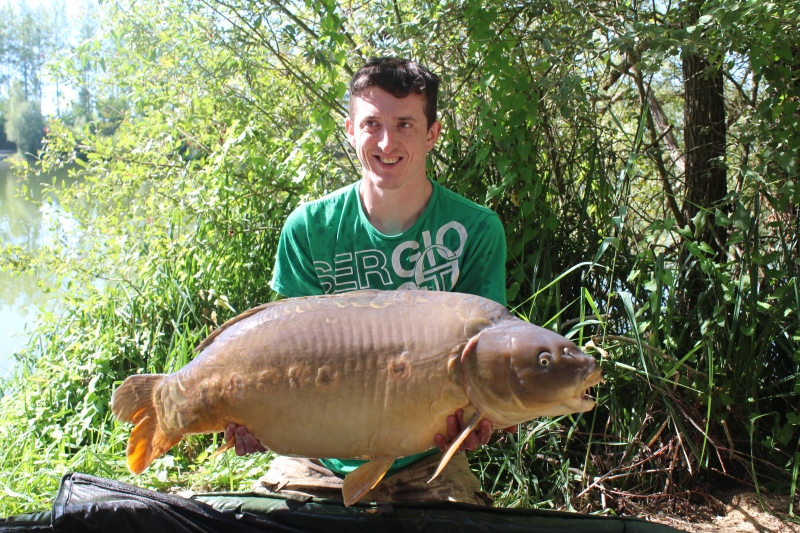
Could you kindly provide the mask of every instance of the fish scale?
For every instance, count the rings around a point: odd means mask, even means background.
[[[447,416],[462,408],[476,423],[487,418],[495,427],[506,427],[538,417],[585,411],[595,405],[583,393],[600,380],[599,365],[564,337],[513,317],[503,306],[483,298],[466,294],[425,291],[358,291],[344,294],[281,300],[250,310],[222,325],[198,347],[201,353],[184,368],[170,375],[131,375],[112,395],[112,409],[117,419],[134,423],[127,451],[129,469],[136,474],[188,434],[223,431],[230,422],[246,427],[263,445],[282,455],[372,459],[345,479],[345,504],[351,504],[378,482],[394,458],[420,453],[435,446],[435,434],[447,434]]]

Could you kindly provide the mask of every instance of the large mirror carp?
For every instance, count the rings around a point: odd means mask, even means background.
[[[358,291],[337,295],[287,299],[259,306],[221,325],[197,349],[202,352],[184,368],[171,374],[129,376],[112,396],[112,410],[117,419],[135,424],[127,448],[127,467],[137,475],[188,434],[222,432],[230,422],[245,426],[262,444],[278,454],[305,457],[359,458],[371,460],[345,477],[344,501],[349,506],[377,484],[395,459],[435,448],[434,435],[447,433],[446,418],[462,408],[470,425],[454,443],[440,464],[440,471],[472,428],[486,418],[497,428],[505,428],[543,416],[554,416],[591,410],[595,403],[585,393],[602,379],[599,364],[562,336],[514,317],[500,303],[468,294],[426,291]]]

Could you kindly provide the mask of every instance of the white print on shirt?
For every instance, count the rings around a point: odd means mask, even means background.
[[[468,235],[465,227],[457,221],[452,221],[439,228],[433,241],[428,230],[421,232],[422,243],[412,240],[406,241],[396,246],[391,255],[391,264],[387,264],[387,257],[382,251],[375,249],[360,250],[353,253],[343,253],[335,255],[333,267],[326,261],[314,261],[314,266],[325,294],[346,292],[359,289],[384,289],[391,288],[393,283],[389,265],[396,276],[411,279],[396,288],[401,289],[453,290],[460,275],[459,263]],[[454,251],[443,244],[448,231],[455,231],[458,238],[458,246]]]

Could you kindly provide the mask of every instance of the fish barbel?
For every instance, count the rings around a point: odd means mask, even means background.
[[[472,428],[486,418],[497,428],[505,428],[543,416],[554,416],[591,410],[595,403],[585,392],[602,380],[599,364],[562,336],[514,317],[500,304],[478,296],[457,293],[426,291],[364,291],[333,295],[286,299],[259,306],[225,323],[198,346],[199,356],[174,374],[130,375],[112,395],[112,411],[118,420],[135,423],[127,447],[127,467],[136,475],[187,435],[224,431],[229,423],[245,426],[262,444],[277,454],[312,458],[327,457],[366,459],[370,460],[345,478],[344,501],[349,506],[378,484],[394,459],[435,448],[434,435],[447,435],[446,418],[460,408],[472,422],[454,442],[440,464],[440,471]]]

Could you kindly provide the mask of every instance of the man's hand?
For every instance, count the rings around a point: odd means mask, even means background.
[[[451,443],[461,434],[467,425],[464,421],[463,416],[463,410],[459,409],[455,414],[447,417],[447,428],[449,439],[446,441],[444,436],[440,434],[434,435],[435,442],[441,451],[445,451],[449,448]],[[484,445],[488,443],[492,433],[492,423],[485,419],[480,422],[475,430],[470,434],[466,438],[459,447],[459,451],[473,451],[480,445]],[[512,426],[503,430],[509,433],[515,433],[517,430],[517,426]]]
[[[263,453],[267,451],[265,447],[243,426],[239,426],[234,423],[230,423],[226,428],[224,438],[227,443],[231,438],[235,438],[235,449],[237,456],[241,456],[258,452]]]

